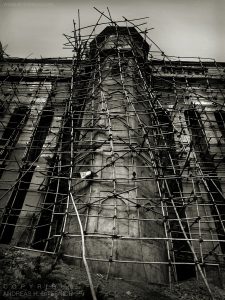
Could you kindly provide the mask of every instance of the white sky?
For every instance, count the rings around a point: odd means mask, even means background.
[[[169,55],[184,56],[191,56],[212,57],[219,61],[225,61],[225,0],[91,0],[23,0],[0,0],[0,40],[3,45],[8,45],[6,52],[12,56],[25,57],[32,53],[32,57],[46,57],[69,56],[68,50],[62,50],[63,44],[66,41],[62,34],[65,33],[70,34],[72,27],[72,19],[77,17],[77,10],[80,9],[81,21],[82,26],[93,24],[97,21],[99,14],[92,8],[95,6],[99,9],[106,12],[108,6],[114,19],[121,19],[123,15],[128,18],[149,17],[148,26],[156,28],[149,32],[149,36]]]

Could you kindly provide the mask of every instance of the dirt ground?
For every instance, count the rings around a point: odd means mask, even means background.
[[[50,299],[54,300],[59,299],[72,299],[87,300],[92,299],[85,270],[68,264],[64,261],[63,257],[53,257],[48,255],[40,256],[35,255],[31,252],[18,250],[14,248],[5,248],[0,248],[0,291],[1,299]],[[171,290],[168,286],[162,285],[153,285],[127,282],[121,279],[110,279],[106,281],[102,274],[92,274],[93,282],[98,300],[110,300],[114,299],[119,300],[130,300],[134,299],[153,300],[176,300],[181,299],[188,300],[211,299],[203,283],[198,281],[194,278],[190,280],[174,284]],[[225,291],[220,287],[210,284],[215,300],[220,299],[225,299]]]

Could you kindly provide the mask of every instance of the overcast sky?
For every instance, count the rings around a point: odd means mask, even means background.
[[[219,61],[225,61],[225,0],[91,0],[14,0],[0,0],[0,40],[3,45],[8,45],[6,52],[12,56],[25,57],[32,53],[32,57],[47,57],[68,56],[71,54],[66,50],[62,49],[65,39],[62,34],[65,33],[69,34],[72,29],[72,19],[77,17],[77,10],[80,9],[81,21],[82,26],[95,23],[100,15],[92,8],[94,6],[103,11],[107,11],[106,7],[109,6],[113,19],[121,19],[123,15],[128,18],[149,17],[147,26],[156,28],[149,32],[149,36],[158,44],[167,55],[212,57]]]

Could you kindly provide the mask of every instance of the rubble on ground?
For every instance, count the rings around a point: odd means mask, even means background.
[[[35,254],[30,251],[24,251],[13,248],[2,248],[0,251],[0,295],[2,299],[50,299],[54,300],[63,299],[68,299],[91,300],[92,298],[85,270],[64,261],[63,256],[43,255]],[[134,299],[139,300],[176,300],[180,299],[187,300],[209,300],[210,296],[203,282],[192,279],[174,284],[171,289],[167,286],[163,285],[149,285],[142,283],[129,282],[122,279],[105,279],[104,275],[100,274],[92,274],[92,278],[98,300],[130,300]],[[225,299],[225,292],[221,287],[210,284],[215,300]]]

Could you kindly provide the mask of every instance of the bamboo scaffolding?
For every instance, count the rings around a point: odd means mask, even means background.
[[[107,264],[106,279],[111,276],[115,263],[144,265],[143,272],[147,274],[148,265],[167,265],[170,286],[179,279],[178,265],[193,266],[196,276],[201,276],[213,300],[208,278],[207,267],[224,268],[225,230],[225,166],[224,162],[225,146],[225,94],[224,79],[225,64],[209,58],[168,56],[147,34],[145,18],[114,21],[108,8],[106,13],[95,9],[100,14],[96,24],[82,27],[79,12],[77,25],[74,20],[72,34],[65,34],[66,41],[63,47],[72,51],[72,56],[61,58],[24,59],[8,57],[0,62],[0,210],[2,217],[0,233],[2,239],[11,227],[16,233],[27,229],[26,247],[17,247],[31,251],[54,254],[60,252],[66,240],[74,239],[81,242],[82,255],[64,253],[65,257],[72,257],[76,260],[82,260],[87,272],[93,299],[96,299],[89,264],[96,262]],[[115,259],[116,243],[123,240],[139,241],[142,249],[146,241],[159,241],[166,251],[166,261],[160,260]],[[109,258],[95,258],[85,254],[89,240],[109,240]],[[104,220],[112,223],[112,231],[103,235],[96,224],[96,231],[89,229],[90,219],[99,224]],[[157,189],[156,195],[139,196],[140,184],[154,184]],[[126,223],[129,232],[134,221],[137,225],[137,236],[117,233],[121,222]],[[151,236],[144,236],[143,224],[147,226],[161,226],[163,234],[158,237],[156,233]],[[115,31],[107,47],[107,51],[103,49],[109,36],[100,33],[106,25]],[[137,34],[150,44],[147,59],[143,59],[144,44],[137,41]],[[79,225],[79,230],[68,230],[71,219]],[[101,185],[103,196],[95,194],[95,185]],[[23,192],[26,196],[21,208],[17,203]],[[105,161],[96,161],[96,157],[104,154],[109,158]],[[27,107],[26,115],[17,112],[17,108]],[[28,197],[38,199],[36,204],[26,202]],[[120,174],[121,161],[128,174]],[[43,116],[51,123],[40,123]],[[111,211],[112,215],[103,215],[105,210]],[[125,206],[127,215],[120,215]],[[111,177],[101,175],[111,171]],[[18,125],[13,118],[22,120]],[[125,36],[120,32],[121,28],[126,31]],[[121,40],[127,43],[121,47]],[[130,56],[133,63],[127,63]],[[87,190],[81,191],[86,184]]]

